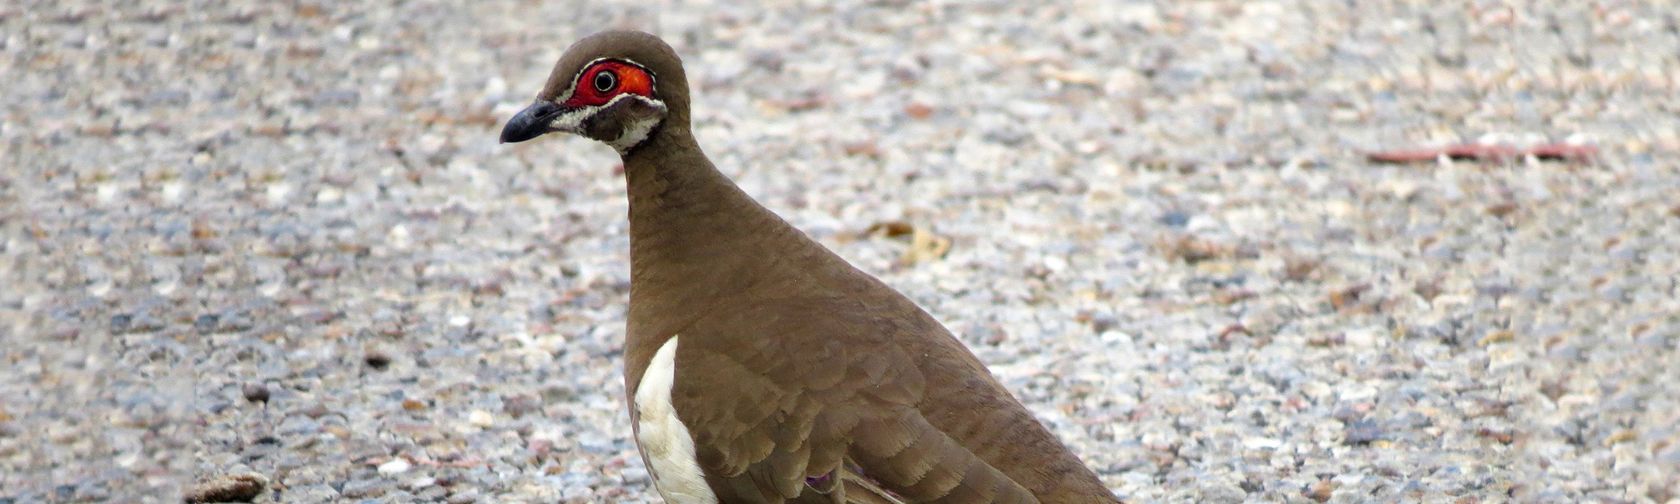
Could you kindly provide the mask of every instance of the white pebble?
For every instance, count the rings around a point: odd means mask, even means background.
[[[401,474],[410,470],[412,466],[409,462],[402,458],[396,458],[378,466],[377,471],[383,475],[390,475]]]
[[[493,425],[494,421],[493,416],[488,412],[484,410],[474,410],[469,413],[468,420],[470,424],[483,428],[487,428]]]

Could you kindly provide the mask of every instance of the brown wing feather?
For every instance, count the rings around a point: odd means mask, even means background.
[[[1065,502],[1114,502],[1107,490],[1007,393],[973,356],[940,325],[895,292],[876,284],[845,294],[746,296],[740,303],[714,311],[681,331],[673,404],[696,441],[697,452],[708,482],[724,503],[828,502],[890,503]],[[806,481],[827,476],[841,478],[841,484],[818,490]]]
[[[1038,502],[1029,491],[930,424],[917,412],[911,412],[905,416],[891,421],[862,425],[855,432],[853,453],[862,473],[908,501],[921,503]]]

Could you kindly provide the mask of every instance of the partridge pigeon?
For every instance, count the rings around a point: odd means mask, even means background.
[[[658,492],[670,503],[1118,503],[1100,479],[1033,417],[944,326],[900,293],[843,260],[758,203],[717,170],[702,151],[691,130],[689,91],[680,57],[658,37],[641,32],[609,31],[583,38],[563,53],[535,102],[506,122],[501,142],[523,142],[551,132],[573,133],[609,144],[622,155],[629,201],[631,278],[624,370],[634,435]]]

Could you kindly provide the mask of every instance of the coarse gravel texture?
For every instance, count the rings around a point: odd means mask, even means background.
[[[498,146],[499,123],[528,102],[568,43],[601,27],[639,27],[660,33],[685,56],[696,98],[696,130],[714,162],[764,203],[942,319],[1119,494],[1136,501],[1676,502],[1680,495],[1680,119],[1680,6],[1673,2],[1008,2],[66,1],[3,0],[0,16],[0,502],[166,502],[259,486],[256,502],[658,502],[630,437],[619,368],[628,277],[622,174],[611,149],[572,137]],[[1369,164],[1365,151],[1471,142],[1596,144],[1599,162]]]

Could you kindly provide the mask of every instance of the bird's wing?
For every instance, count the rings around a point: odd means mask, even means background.
[[[1038,502],[1027,489],[937,427],[919,408],[929,399],[929,367],[963,361],[962,368],[987,372],[937,323],[893,317],[845,316],[836,312],[833,298],[819,302],[789,301],[713,314],[682,331],[676,366],[679,376],[671,401],[696,442],[696,455],[717,495],[725,502]],[[991,412],[973,412],[979,427],[992,427]],[[950,341],[931,345],[913,343],[931,338]],[[974,385],[996,384],[987,376]],[[961,392],[1004,393],[999,389]]]

